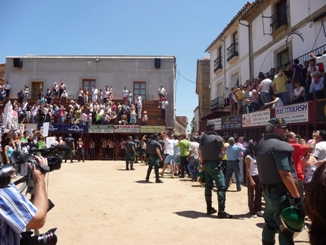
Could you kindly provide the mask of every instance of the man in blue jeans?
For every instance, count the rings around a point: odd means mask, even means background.
[[[229,187],[230,180],[233,173],[234,171],[235,175],[237,188],[237,191],[241,191],[241,185],[240,168],[239,161],[238,157],[240,152],[244,152],[246,149],[239,146],[234,145],[235,141],[233,137],[230,137],[228,141],[230,145],[226,147],[227,162],[226,173],[225,185]]]

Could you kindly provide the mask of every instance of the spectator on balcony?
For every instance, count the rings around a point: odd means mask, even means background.
[[[142,98],[138,93],[137,98],[137,105],[136,103],[137,109],[138,119],[141,119],[142,109]]]
[[[287,94],[287,90],[286,86],[287,82],[287,78],[285,74],[284,73],[282,68],[279,68],[278,70],[278,74],[274,77],[273,84],[274,94],[277,94],[278,96],[285,105],[287,101],[289,101],[288,95]]]
[[[58,98],[59,94],[59,86],[56,81],[55,83],[54,81],[53,87],[52,85],[52,90],[54,97],[54,98]]]
[[[246,85],[243,85],[244,90],[243,97],[243,113],[245,114],[250,112],[250,104],[252,97],[252,92],[250,90],[250,86],[249,86],[245,84]]]
[[[312,93],[313,93],[313,99],[319,99],[324,98],[324,78],[320,72],[316,71],[313,74],[312,72],[312,77],[314,81],[313,83],[312,81],[311,87],[309,92]]]
[[[108,100],[110,93],[107,85],[104,90],[103,101],[105,104],[109,101]]]
[[[287,81],[286,85],[287,91],[287,97],[289,101],[286,101],[286,104],[289,104],[290,100],[291,99],[293,95],[294,85],[292,79],[293,75],[293,71],[291,69],[291,64],[289,63],[288,62],[285,66],[284,74],[286,75]]]
[[[259,98],[257,90],[257,86],[254,82],[252,85],[252,89],[251,91],[252,95],[250,103],[250,112],[254,112],[258,110],[258,102]]]
[[[161,85],[158,90],[158,92],[159,98],[163,98],[162,97],[166,98],[167,97],[167,93],[164,87]]]
[[[144,111],[143,114],[142,121],[142,125],[146,125],[148,121],[147,111]]]
[[[128,124],[126,112],[123,112],[121,116],[121,121],[120,119],[119,124],[123,124],[124,125]]]
[[[61,83],[59,87],[59,97],[61,100],[61,95],[63,94],[66,89],[66,85],[65,85],[64,81],[61,81]]]
[[[97,102],[98,98],[99,90],[96,88],[98,87],[94,87],[92,90],[92,101],[93,103]]]
[[[161,116],[162,120],[165,120],[166,114],[166,110],[168,106],[169,103],[168,102],[166,98],[165,97],[161,104]]]
[[[125,86],[122,92],[123,100],[125,104],[127,101],[129,92]]]
[[[134,106],[131,110],[130,115],[130,121],[129,119],[130,124],[135,124],[137,120],[136,118],[137,114],[135,109]]]
[[[304,95],[305,97],[305,91],[304,87],[301,86],[301,79],[297,79],[299,80],[295,80],[294,83],[295,87],[293,95],[291,99],[291,104],[294,104],[304,102],[305,100]]]
[[[18,103],[22,104],[21,103],[23,102],[24,98],[24,89],[21,89],[19,93],[18,91],[17,98],[17,99]]]
[[[60,97],[60,101],[63,100],[61,101],[66,101],[68,98],[68,94],[65,89],[61,94]]]
[[[297,59],[295,59],[292,66],[293,73],[292,78],[292,83],[294,83],[294,81],[299,80],[301,83],[302,79],[302,71],[300,67],[299,66],[299,60]]]
[[[235,115],[236,114],[235,103],[234,99],[233,98],[233,94],[234,88],[232,88],[230,93],[229,94],[230,107],[231,115]]]
[[[89,91],[86,89],[84,89],[84,104],[87,104],[89,101]]]
[[[271,102],[265,103],[265,108],[271,106],[275,109],[275,108],[282,107],[284,105],[282,99],[278,97],[279,95],[274,93],[272,96],[272,100],[273,99]]]
[[[11,87],[11,86],[7,80],[6,83],[4,85],[4,89],[6,93],[6,98],[9,98]]]
[[[78,103],[79,105],[83,105],[84,103],[84,93],[82,88],[80,88],[77,94],[78,99]]]
[[[312,75],[312,71],[311,68],[314,67],[315,67],[315,70],[318,71],[318,66],[316,64],[316,59],[313,58],[309,60],[309,66],[307,70],[308,71],[310,71]]]
[[[65,120],[65,107],[62,105],[61,105],[58,111],[59,121],[59,122],[63,124]]]
[[[238,89],[237,87],[234,92],[236,93],[237,97],[237,114],[240,115],[238,114],[242,113],[243,99],[244,89],[243,91],[243,86],[241,83]]]
[[[29,88],[27,84],[26,86],[25,84],[24,91],[25,100],[29,99],[28,98],[29,92]]]
[[[129,90],[127,97],[127,104],[130,108],[132,101],[133,95]]]
[[[48,88],[46,94],[47,105],[48,104],[52,104],[53,95],[51,90],[49,89],[51,88]]]
[[[6,91],[5,91],[3,86],[0,85],[0,106],[3,106],[3,103],[5,99],[6,95]]]

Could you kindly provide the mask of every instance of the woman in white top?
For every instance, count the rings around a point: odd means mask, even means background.
[[[257,216],[262,217],[261,208],[261,185],[259,180],[257,164],[256,163],[255,151],[254,151],[256,144],[250,142],[247,150],[245,154],[246,171],[247,175],[248,197],[248,205],[251,217],[256,218]]]
[[[272,96],[273,100],[271,102],[265,103],[265,105],[266,107],[272,105],[272,108],[276,108],[281,107],[284,105],[282,99],[281,101],[281,97],[280,99],[277,94],[273,94]]]
[[[291,103],[293,104],[300,103],[305,101],[304,94],[305,96],[305,91],[304,86],[303,88],[300,84],[300,80],[295,80],[294,83],[295,88],[294,91],[293,97],[291,99]]]

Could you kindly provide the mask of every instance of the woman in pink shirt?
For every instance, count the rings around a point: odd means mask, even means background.
[[[63,105],[62,104],[58,111],[59,121],[60,123],[64,123],[65,117],[65,109]]]

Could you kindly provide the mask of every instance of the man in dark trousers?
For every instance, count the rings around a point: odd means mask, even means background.
[[[225,211],[225,196],[226,188],[225,184],[224,175],[222,171],[222,149],[224,146],[222,137],[219,136],[215,133],[214,124],[213,122],[209,122],[206,126],[206,133],[202,137],[200,142],[199,151],[200,161],[204,168],[205,184],[205,198],[207,209],[207,214],[210,215],[216,213],[216,209],[212,207],[212,197],[213,182],[214,180],[217,188],[218,206],[218,218],[232,218],[232,216]]]
[[[300,215],[305,216],[305,210],[303,202],[296,186],[297,178],[292,158],[292,154],[294,150],[292,146],[285,141],[285,136],[287,132],[287,126],[285,120],[282,118],[271,118],[266,125],[266,133],[259,143],[256,150],[257,158],[256,156],[259,178],[262,186],[264,199],[266,204],[264,214],[265,225],[262,234],[262,244],[267,245],[275,244],[275,234],[279,231],[279,243],[282,245],[294,245],[293,238],[293,233],[284,227],[280,218],[280,214],[283,209],[292,205],[294,205],[298,208]]]
[[[126,153],[126,170],[129,170],[129,163],[130,165],[130,170],[136,170],[133,168],[133,164],[135,156],[137,156],[137,154],[135,148],[135,142],[134,144],[132,136],[128,136],[127,139],[127,141],[125,145]]]
[[[154,169],[156,180],[155,182],[158,183],[163,183],[163,182],[159,177],[159,165],[160,161],[164,161],[163,160],[161,153],[161,146],[158,141],[158,133],[154,133],[152,138],[148,140],[148,151],[149,157],[148,162],[149,164],[147,173],[146,178],[146,182],[149,182],[149,178],[153,167],[154,167]]]
[[[67,161],[68,154],[70,155],[70,159],[71,161],[69,162],[73,163],[73,154],[75,150],[75,148],[74,139],[70,133],[69,132],[68,137],[65,138],[66,145],[69,147],[69,151],[65,153],[65,164]]]

